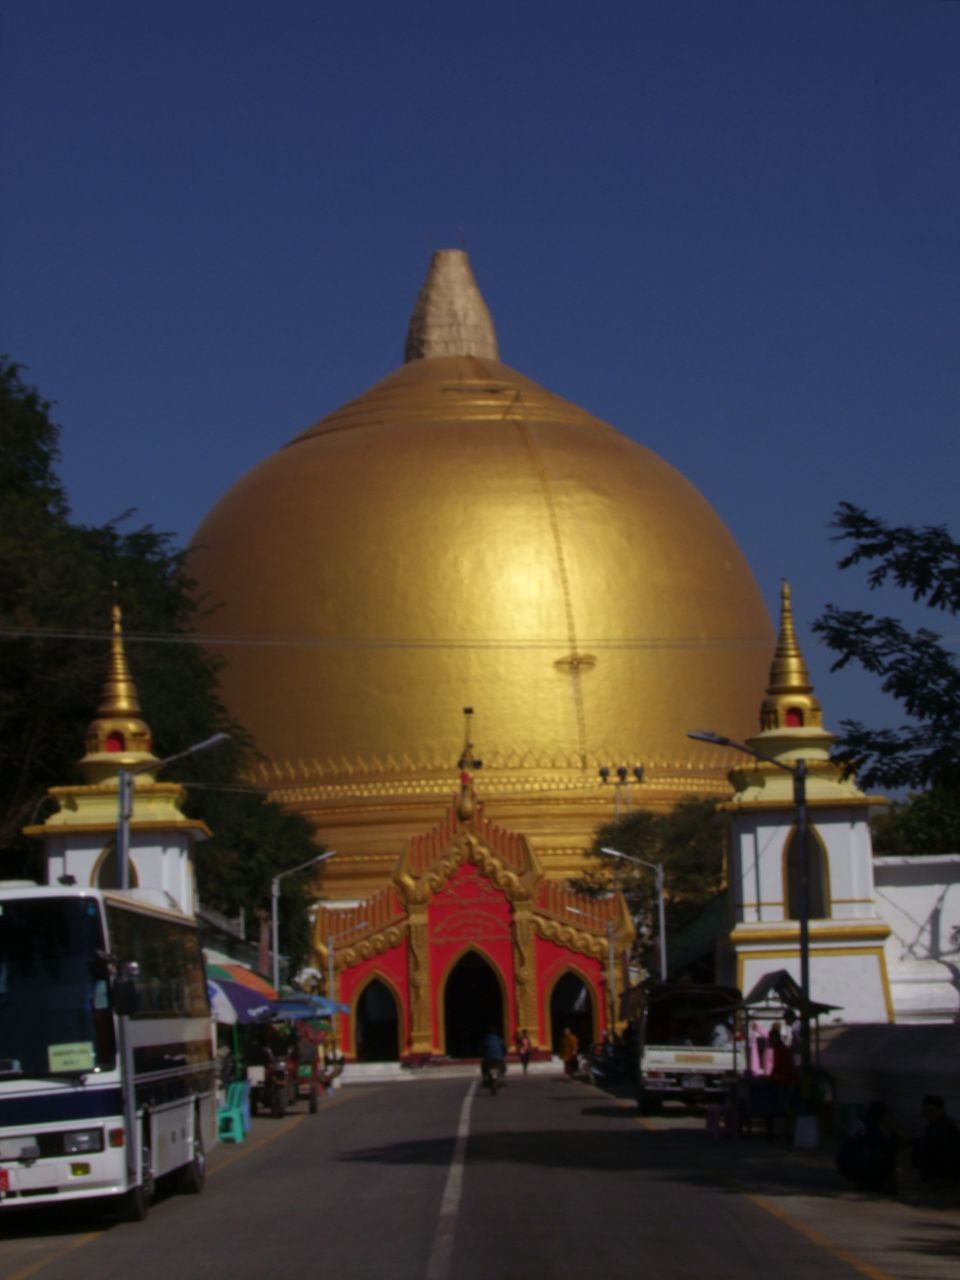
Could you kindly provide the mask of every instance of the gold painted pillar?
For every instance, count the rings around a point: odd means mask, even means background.
[[[429,1054],[434,1051],[430,988],[430,961],[426,905],[409,907],[409,989],[410,1011],[410,1052],[417,1054]]]
[[[516,1027],[507,1029],[509,1040],[515,1031],[526,1029],[535,1047],[540,1047],[540,1032],[537,1005],[533,914],[527,909],[515,909],[513,925]]]

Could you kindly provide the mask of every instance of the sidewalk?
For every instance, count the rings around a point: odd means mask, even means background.
[[[855,1191],[836,1171],[832,1140],[815,1150],[799,1150],[761,1136],[742,1137],[707,1134],[704,1115],[691,1115],[679,1107],[654,1117],[636,1118],[657,1145],[665,1176],[687,1177],[693,1160],[697,1179],[748,1197],[761,1209],[775,1216],[873,1280],[953,1280],[960,1272],[960,1187],[931,1187],[920,1182],[906,1163],[901,1166],[900,1189],[894,1197]],[[611,1088],[603,1091],[617,1099],[617,1106],[636,1113],[635,1103],[629,1088]]]

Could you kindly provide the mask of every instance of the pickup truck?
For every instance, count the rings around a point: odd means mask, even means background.
[[[740,991],[727,987],[649,982],[634,990],[634,1024],[637,1035],[637,1099],[641,1112],[657,1111],[665,1100],[676,1100],[691,1106],[704,1101],[723,1099],[743,1074],[747,1064],[742,1046],[736,1039],[735,1010],[741,1003]]]

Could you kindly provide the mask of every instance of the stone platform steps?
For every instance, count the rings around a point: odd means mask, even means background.
[[[343,1087],[361,1084],[394,1082],[399,1083],[432,1079],[469,1078],[479,1074],[479,1062],[452,1062],[435,1063],[422,1067],[406,1067],[396,1062],[346,1064],[337,1084]],[[563,1066],[558,1056],[544,1061],[530,1062],[528,1074],[562,1074]],[[510,1062],[508,1066],[508,1076],[518,1076],[522,1074],[520,1065]]]

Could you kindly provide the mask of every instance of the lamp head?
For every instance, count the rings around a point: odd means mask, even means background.
[[[688,731],[686,736],[692,739],[709,743],[714,745],[727,746],[731,745],[731,741],[729,738],[708,730],[700,731]]]

